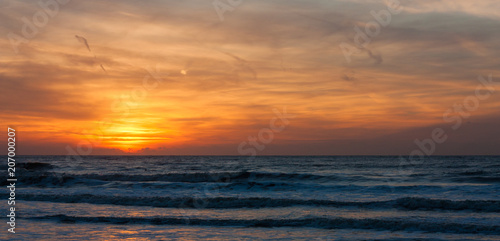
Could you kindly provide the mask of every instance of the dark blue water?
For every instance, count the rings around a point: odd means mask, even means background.
[[[375,239],[388,240],[420,239],[427,240],[500,240],[500,157],[490,156],[446,157],[431,157],[414,164],[396,157],[352,156],[306,157],[272,156],[254,158],[227,156],[94,156],[74,158],[63,156],[18,157],[18,232],[15,237],[28,240],[45,239],[60,235],[74,239],[116,239],[135,238],[140,240],[183,239],[246,240],[264,239],[333,240],[342,239],[357,240]],[[0,205],[3,210],[7,210],[6,202]]]

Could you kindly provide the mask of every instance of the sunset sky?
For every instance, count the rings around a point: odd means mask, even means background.
[[[367,23],[376,21],[371,12],[388,11],[388,2],[372,0],[297,0],[283,1],[244,0],[232,7],[228,1],[187,1],[93,0],[60,2],[48,8],[53,10],[46,13],[42,4],[53,1],[1,0],[0,5],[0,72],[2,139],[2,154],[6,152],[6,126],[17,128],[17,154],[69,155],[68,149],[77,150],[78,145],[91,143],[92,149],[88,154],[238,155],[238,145],[268,127],[277,110],[293,115],[283,131],[274,133],[274,138],[258,155],[323,155],[406,155],[416,148],[415,139],[431,138],[432,130],[440,126],[449,138],[436,146],[436,154],[500,154],[500,3],[494,0],[400,1],[399,13],[392,14],[388,26],[379,26],[381,31],[370,38],[371,42],[346,59],[340,44],[355,46],[356,27],[364,31]],[[463,124],[456,129],[451,128],[455,123],[443,119],[443,115],[455,105],[463,105],[465,98],[475,96],[480,76],[487,80],[490,73],[492,77],[488,98],[477,99],[478,106],[472,111],[464,110]],[[227,7],[220,18],[216,7]],[[447,116],[459,118],[460,114],[454,111]]]

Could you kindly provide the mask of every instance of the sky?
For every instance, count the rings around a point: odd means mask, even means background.
[[[273,0],[158,1],[64,0],[0,0],[0,119],[3,127],[1,145],[7,147],[7,126],[16,129],[16,150],[18,155],[115,155],[130,154],[153,155],[382,155],[410,155],[415,149],[430,155],[500,155],[500,149],[500,17],[498,1],[438,0],[421,1],[413,0],[388,1],[352,0]],[[6,154],[6,147],[0,153]]]

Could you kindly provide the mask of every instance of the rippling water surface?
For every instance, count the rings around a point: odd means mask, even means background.
[[[195,240],[202,239],[225,240],[289,240],[407,240],[500,240],[500,157],[490,156],[447,157],[430,157],[419,163],[409,163],[397,157],[353,156],[308,157],[270,156],[253,158],[226,156],[93,156],[69,159],[64,156],[18,157],[17,208],[18,212],[17,233],[13,236],[2,232],[0,238],[5,239],[14,237],[23,240],[52,240],[56,237],[78,240],[163,240],[178,239]],[[1,202],[0,208],[7,211],[7,202]]]

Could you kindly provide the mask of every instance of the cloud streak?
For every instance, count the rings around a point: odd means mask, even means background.
[[[166,154],[170,151],[177,154],[202,153],[213,147],[221,148],[213,152],[231,154],[237,144],[268,124],[273,115],[272,108],[285,106],[298,117],[276,141],[275,150],[270,144],[269,153],[306,153],[316,142],[318,154],[336,154],[363,148],[377,154],[390,153],[390,146],[398,146],[397,152],[406,153],[401,143],[413,143],[412,130],[440,125],[444,111],[474,92],[478,74],[500,76],[499,16],[492,9],[500,7],[496,1],[400,1],[404,8],[371,42],[369,48],[353,55],[348,66],[338,45],[344,41],[353,41],[355,26],[363,26],[373,19],[370,10],[379,11],[387,7],[380,1],[306,0],[278,1],[249,1],[221,23],[211,5],[203,1],[100,1],[90,0],[69,5],[28,45],[21,45],[22,51],[15,56],[8,38],[0,38],[0,86],[2,90],[2,118],[24,127],[30,146],[26,148],[27,153],[34,154],[42,149],[36,142],[47,138],[48,133],[59,133],[53,141],[55,146],[65,143],[74,144],[85,137],[81,132],[104,133],[106,138],[99,150],[115,154],[119,145],[112,139],[129,135],[142,141],[136,145]],[[23,25],[21,18],[37,10],[37,4],[24,2],[0,11],[0,31],[19,31]],[[500,97],[495,94],[481,105],[474,115],[486,123],[493,123],[500,104]],[[160,72],[169,74],[167,80],[140,97],[143,83],[153,83],[146,70],[149,66],[159,66]],[[458,139],[445,148],[449,155],[454,148],[463,147]],[[116,126],[104,128],[98,125],[102,119],[111,120]],[[463,153],[474,154],[477,146],[463,148]],[[461,138],[482,138],[468,131]],[[481,139],[482,143],[498,140],[489,135]],[[472,129],[484,134],[482,127],[470,125]],[[494,153],[493,149],[484,147],[480,153]],[[126,116],[119,110],[129,108]],[[116,105],[117,99],[126,104]]]

